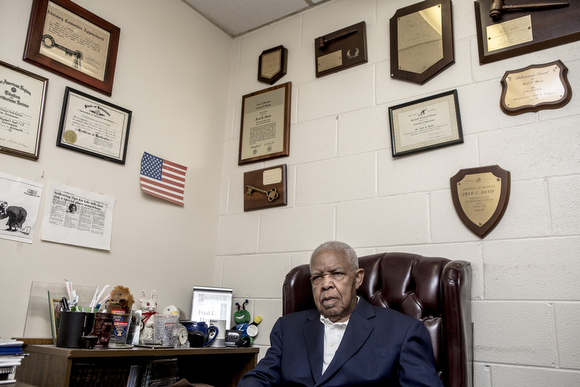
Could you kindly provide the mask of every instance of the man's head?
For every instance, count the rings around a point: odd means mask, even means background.
[[[317,308],[322,315],[333,322],[342,322],[348,320],[356,305],[356,291],[362,283],[364,276],[364,270],[359,268],[356,252],[347,244],[336,241],[329,241],[316,248],[312,254],[310,264],[311,281],[314,299]]]

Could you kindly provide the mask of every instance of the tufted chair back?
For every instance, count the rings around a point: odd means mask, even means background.
[[[383,253],[360,257],[359,264],[365,271],[364,281],[357,293],[373,305],[393,309],[418,319],[424,323],[431,336],[437,370],[445,387],[473,387],[473,358],[471,314],[471,267],[469,262],[430,257],[406,253]],[[310,281],[309,265],[305,264],[293,268],[286,276],[283,286],[283,314],[315,308]]]

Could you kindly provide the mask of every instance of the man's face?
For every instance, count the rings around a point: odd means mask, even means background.
[[[322,315],[333,322],[344,322],[349,318],[356,305],[356,291],[360,286],[364,277],[364,270],[359,268],[355,273],[350,266],[344,254],[331,251],[323,251],[314,257],[311,263],[311,281],[314,299],[317,308]]]

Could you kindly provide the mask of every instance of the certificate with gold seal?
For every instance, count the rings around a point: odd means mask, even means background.
[[[126,109],[98,99],[77,90],[67,87],[65,91],[65,95],[57,141],[57,146],[67,148],[123,164],[125,163],[130,125],[132,112]]]

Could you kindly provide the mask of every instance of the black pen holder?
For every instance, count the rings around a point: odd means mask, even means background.
[[[61,312],[57,338],[56,343],[56,347],[77,348],[81,347],[81,338],[84,334],[85,330],[85,324],[89,313],[79,312]],[[94,321],[94,319],[89,318],[90,321]]]

